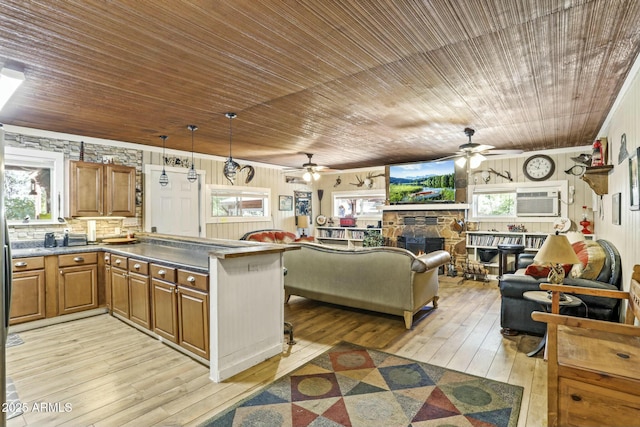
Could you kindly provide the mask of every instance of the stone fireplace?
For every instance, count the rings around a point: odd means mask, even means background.
[[[456,262],[456,269],[462,266],[466,252],[466,237],[465,228],[467,205],[461,205],[460,208],[447,206],[446,209],[430,209],[428,205],[420,206],[384,206],[382,228],[386,246],[403,247],[415,253],[419,250],[428,252],[439,249],[443,249],[451,253]]]

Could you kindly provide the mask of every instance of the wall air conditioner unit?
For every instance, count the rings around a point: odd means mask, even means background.
[[[560,212],[560,208],[559,191],[540,188],[523,188],[517,190],[516,201],[516,208],[517,216],[559,216]]]

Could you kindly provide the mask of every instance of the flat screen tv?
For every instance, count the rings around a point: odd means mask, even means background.
[[[388,194],[390,204],[414,204],[437,203],[453,203],[455,199],[455,164],[453,159],[441,161],[430,161],[393,165],[389,165],[389,183]]]

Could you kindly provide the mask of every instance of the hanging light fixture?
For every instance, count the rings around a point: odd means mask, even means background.
[[[223,173],[226,179],[230,181],[233,186],[238,172],[240,168],[239,164],[233,160],[232,155],[232,120],[237,116],[236,113],[228,112],[224,115],[229,119],[229,156],[224,165]]]
[[[168,185],[169,181],[168,175],[166,174],[165,167],[166,160],[165,153],[166,139],[169,137],[165,135],[161,135],[160,137],[163,141],[163,151],[162,160],[163,168],[159,180],[160,185],[164,187]]]
[[[194,131],[198,129],[199,128],[195,125],[188,125],[187,128],[191,131],[192,147],[192,159],[190,168],[188,172],[187,177],[188,181],[194,183],[197,179],[197,175],[194,164]]]

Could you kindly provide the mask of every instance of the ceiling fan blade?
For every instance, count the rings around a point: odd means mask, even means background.
[[[521,154],[525,151],[522,150],[514,149],[506,149],[502,150],[498,149],[497,150],[493,149],[486,153],[482,153],[485,155],[498,155],[517,154]]]

